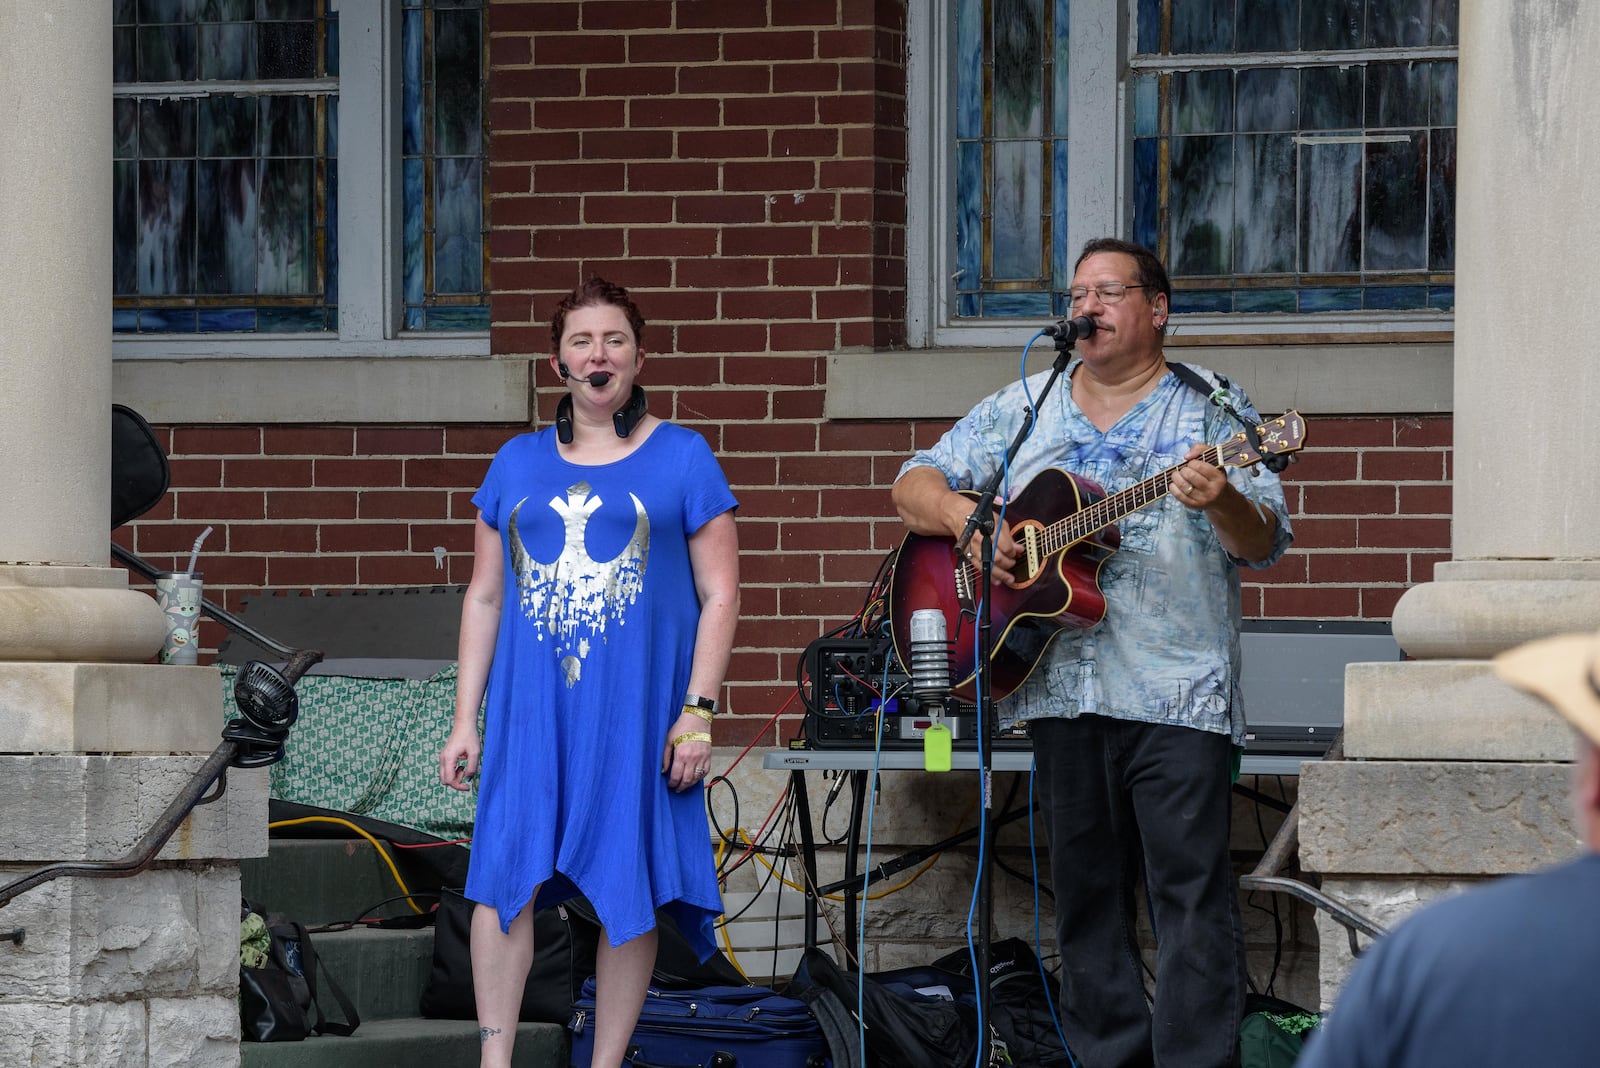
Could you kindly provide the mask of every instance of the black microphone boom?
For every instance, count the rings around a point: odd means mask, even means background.
[[[604,386],[614,377],[611,373],[598,371],[580,379],[594,388],[599,388]],[[558,360],[558,368],[562,378],[566,380],[573,377],[570,370],[564,362]]]
[[[1053,325],[1044,327],[1043,332],[1046,336],[1057,337],[1063,337],[1069,342],[1089,337],[1096,331],[1097,325],[1091,317],[1085,315],[1076,317],[1070,320],[1062,320]]]

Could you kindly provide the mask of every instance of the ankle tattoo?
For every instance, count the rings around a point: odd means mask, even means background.
[[[485,1043],[492,1037],[501,1033],[501,1029],[493,1027],[480,1027],[480,1042]]]

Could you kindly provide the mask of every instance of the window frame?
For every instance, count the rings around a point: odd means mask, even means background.
[[[114,360],[222,358],[487,356],[490,352],[489,331],[403,331],[403,237],[401,12],[398,0],[382,0],[378,3],[339,4],[340,73],[338,78],[339,122],[337,215],[339,234],[339,306],[337,336],[330,332],[281,333],[123,334],[110,331]],[[149,85],[114,87],[113,95],[150,96]],[[191,85],[173,90],[194,92]]]
[[[1021,345],[1045,323],[1015,321],[959,322],[954,319],[955,223],[955,22],[953,6],[912,4],[908,7],[908,218],[929,220],[927,226],[907,227],[907,341],[912,347]],[[1197,60],[1224,66],[1235,57],[1133,58],[1136,42],[1132,0],[1073,0],[1068,55],[1073,91],[1068,94],[1068,127],[1073,142],[1115,145],[1114,152],[1070,151],[1068,155],[1068,220],[1066,242],[1072,258],[1092,237],[1131,235],[1133,218],[1132,93],[1136,76]],[[1255,313],[1188,313],[1172,316],[1168,345],[1232,343],[1446,341],[1453,337],[1454,311],[1417,312]],[[1455,58],[1456,48],[1427,47],[1387,52],[1383,58]],[[1325,56],[1326,52],[1285,53],[1304,60]]]

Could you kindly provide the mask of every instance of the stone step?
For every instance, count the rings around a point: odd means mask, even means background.
[[[333,977],[355,1005],[364,1022],[417,1016],[419,1001],[428,979],[432,962],[433,928],[414,930],[357,929],[314,933],[311,938],[327,974]],[[324,1000],[330,1013],[337,1013],[336,1002]]]
[[[476,1065],[480,1038],[474,1021],[442,1021],[414,1019],[364,1021],[354,1035],[347,1037],[314,1036],[299,1042],[241,1044],[241,1068],[446,1068]],[[566,1029],[556,1024],[532,1023],[519,1025],[513,1063],[514,1068],[569,1068],[569,1043]]]
[[[358,919],[363,915],[385,917],[403,915],[412,911],[404,901],[390,902],[377,911],[368,911],[403,893],[393,871],[371,843],[364,839],[274,838],[270,840],[268,857],[241,860],[241,887],[244,898],[258,906],[311,926]],[[389,850],[396,870],[408,889],[420,893],[437,889],[437,878],[430,869],[404,850]],[[416,897],[416,906],[425,910],[432,907],[434,897]]]

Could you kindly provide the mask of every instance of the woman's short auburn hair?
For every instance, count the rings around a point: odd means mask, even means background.
[[[559,353],[568,315],[575,309],[594,306],[611,305],[623,310],[633,332],[635,344],[642,347],[646,321],[631,298],[627,289],[596,276],[591,278],[564,297],[557,305],[551,321],[552,353]]]

